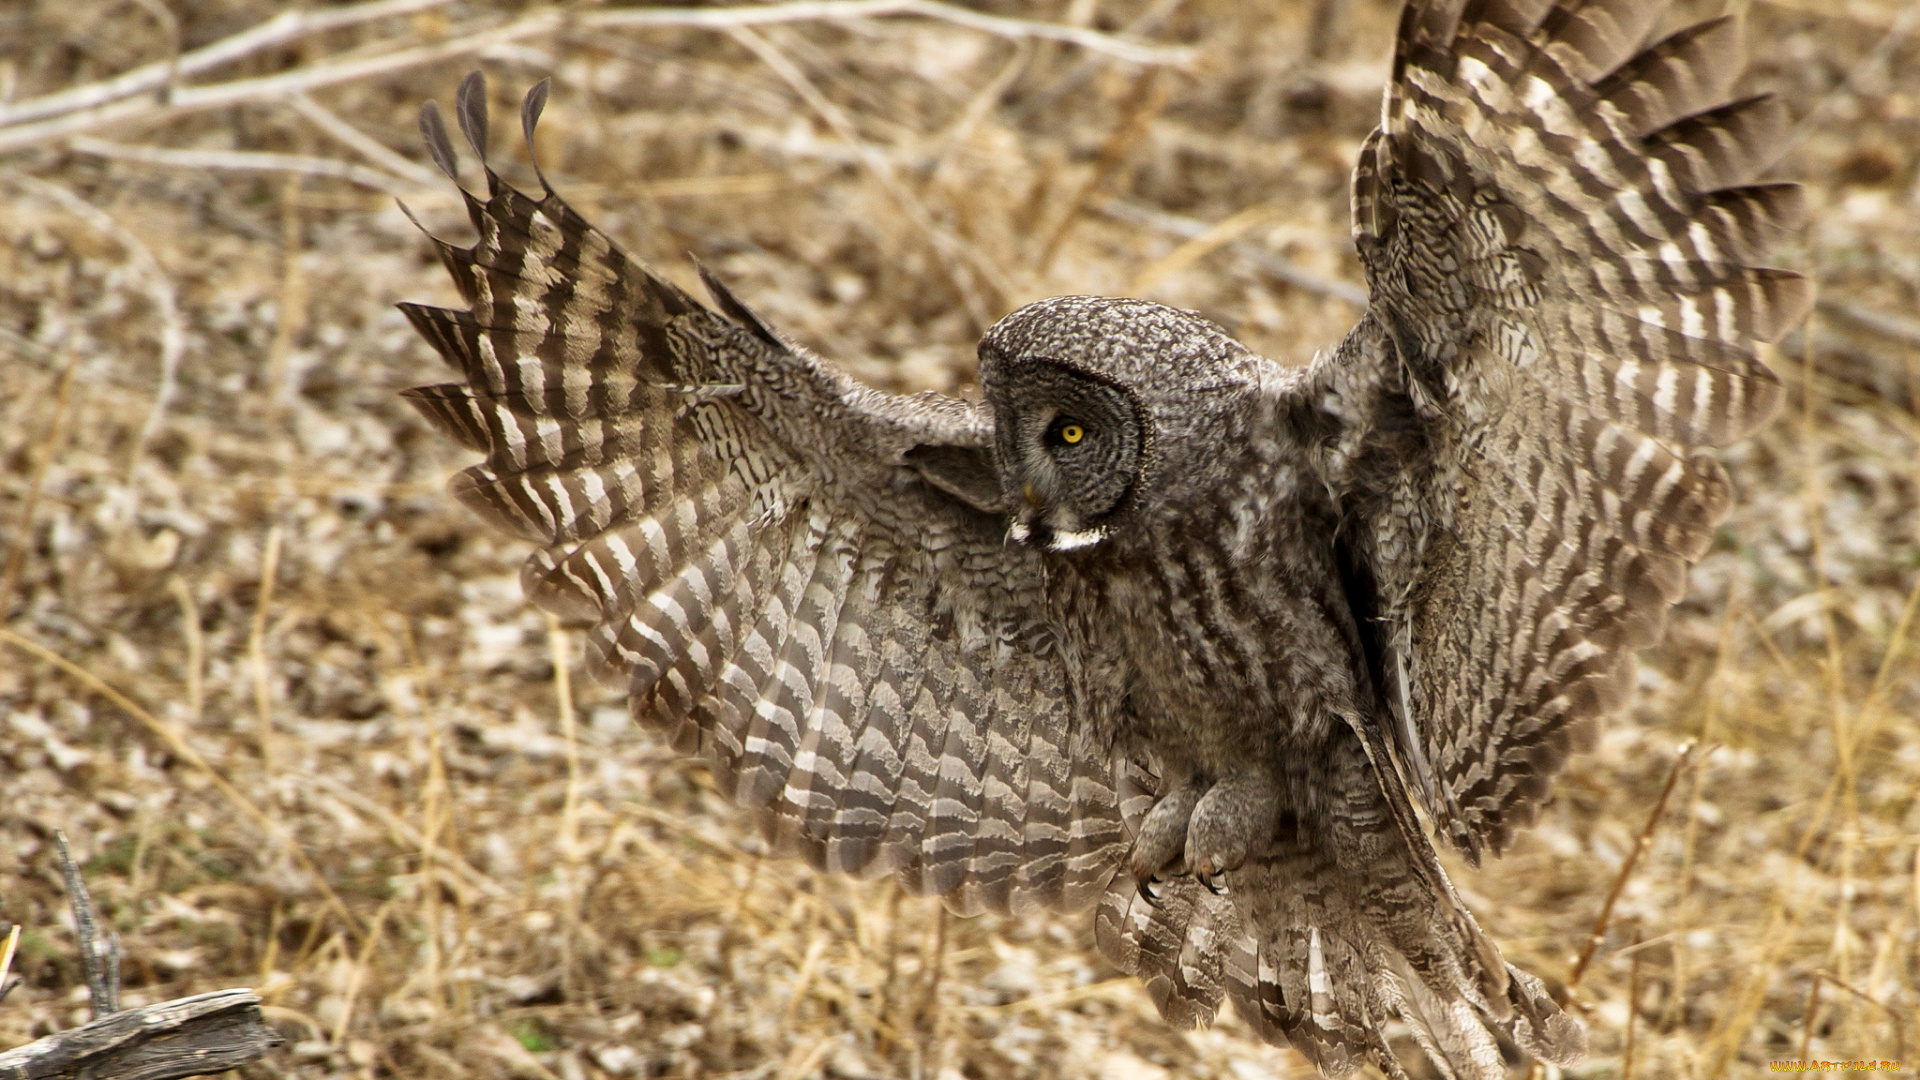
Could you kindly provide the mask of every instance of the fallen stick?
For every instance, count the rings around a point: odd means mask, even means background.
[[[258,993],[241,987],[180,998],[108,1015],[78,1028],[62,1031],[0,1055],[0,1080],[78,1080],[82,1077],[112,1077],[116,1080],[173,1080],[222,1072],[258,1058],[285,1040],[263,1022]]]
[[[57,1033],[0,1054],[0,1080],[77,1080],[112,1077],[116,1080],[171,1080],[220,1073],[256,1059],[285,1040],[266,1024],[260,1010],[261,998],[252,989],[236,988],[179,998],[135,1009],[120,1011],[120,966],[117,934],[102,942],[91,898],[74,862],[65,834],[56,830],[55,837],[79,937],[94,1019],[84,1026]]]

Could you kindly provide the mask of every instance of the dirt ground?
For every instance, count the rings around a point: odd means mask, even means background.
[[[1231,1015],[1208,1032],[1176,1032],[1094,953],[1086,916],[958,920],[887,882],[832,879],[773,858],[694,764],[633,727],[616,693],[563,679],[579,650],[523,601],[514,574],[527,549],[484,528],[441,491],[467,457],[405,408],[395,391],[445,376],[393,304],[455,297],[396,194],[436,233],[467,236],[459,205],[420,152],[413,118],[476,65],[491,76],[497,118],[538,78],[554,78],[539,151],[554,186],[623,244],[692,289],[691,251],[780,327],[879,386],[967,392],[980,328],[1022,302],[1062,292],[1133,293],[1205,311],[1269,357],[1303,363],[1353,323],[1359,274],[1347,235],[1347,169],[1376,112],[1394,16],[1391,0],[1074,0],[980,5],[1008,21],[962,25],[938,13],[740,26],[615,25],[609,7],[408,0],[309,7],[333,25],[235,39],[281,11],[266,0],[15,0],[0,8],[0,919],[23,928],[0,1018],[0,1049],[85,1020],[85,989],[50,838],[65,829],[124,952],[129,1005],[240,984],[258,988],[288,1043],[246,1077],[1259,1078],[1309,1075],[1292,1053],[1259,1045]],[[1572,764],[1538,827],[1483,871],[1454,866],[1462,894],[1511,959],[1568,989],[1591,1030],[1592,1056],[1567,1076],[1748,1077],[1777,1059],[1898,1060],[1920,1069],[1920,670],[1910,634],[1920,576],[1920,9],[1903,0],[1733,0],[1750,33],[1751,87],[1781,92],[1799,123],[1780,173],[1808,184],[1814,224],[1782,260],[1818,281],[1817,315],[1776,354],[1791,403],[1764,433],[1724,454],[1740,503],[1599,749]],[[496,122],[495,161],[529,181],[514,124]],[[92,93],[142,69],[133,94]]]

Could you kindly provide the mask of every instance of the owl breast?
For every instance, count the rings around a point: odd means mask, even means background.
[[[1136,674],[1129,698],[1129,735],[1156,749],[1171,767],[1217,776],[1262,760],[1281,773],[1344,733],[1339,716],[1355,714],[1359,672],[1364,669],[1334,554],[1335,512],[1289,447],[1261,444],[1206,472],[1235,478],[1228,484],[1190,483],[1152,509],[1150,519],[1109,553],[1100,587],[1109,627],[1120,637]]]

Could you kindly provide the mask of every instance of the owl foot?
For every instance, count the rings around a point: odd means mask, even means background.
[[[1252,771],[1227,777],[1209,787],[1194,806],[1185,828],[1184,861],[1199,881],[1218,895],[1225,873],[1238,868],[1254,853],[1270,841],[1279,815],[1279,787],[1265,771]]]
[[[1188,821],[1206,789],[1206,783],[1191,778],[1167,793],[1149,811],[1136,838],[1130,858],[1130,869],[1138,885],[1140,895],[1150,903],[1158,902],[1151,886],[1166,877],[1178,876],[1187,872],[1183,860],[1187,839]]]
[[[1143,821],[1130,857],[1130,868],[1142,897],[1152,903],[1159,899],[1152,887],[1165,878],[1191,874],[1215,896],[1225,892],[1225,874],[1239,867],[1271,838],[1279,813],[1279,786],[1263,771],[1249,771],[1215,781],[1194,777],[1172,789],[1153,806]]]

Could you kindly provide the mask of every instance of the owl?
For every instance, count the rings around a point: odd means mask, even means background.
[[[981,402],[877,392],[782,335],[703,269],[705,304],[626,255],[546,187],[536,199],[487,174],[487,194],[466,196],[479,242],[438,248],[469,308],[404,310],[463,380],[406,391],[432,425],[485,458],[450,483],[459,502],[536,547],[521,576],[532,603],[588,633],[591,671],[625,685],[634,717],[709,760],[718,787],[759,816],[780,846],[827,870],[896,878],[958,912],[1090,909],[1104,955],[1141,978],[1169,1023],[1207,1023],[1227,999],[1250,1027],[1337,1077],[1364,1063],[1404,1077],[1385,1032],[1408,1031],[1444,1076],[1504,1077],[1503,1045],[1561,1064],[1582,1054],[1585,1036],[1533,975],[1509,965],[1460,900],[1435,855],[1448,842],[1475,864],[1529,822],[1563,763],[1629,693],[1635,648],[1652,643],[1731,502],[1727,477],[1705,450],[1743,437],[1771,414],[1782,388],[1752,349],[1785,333],[1810,303],[1804,280],[1761,263],[1803,211],[1795,186],[1760,182],[1787,120],[1775,99],[1729,95],[1741,67],[1737,24],[1723,17],[1648,44],[1664,5],[1653,0],[1410,0],[1401,17],[1381,118],[1354,169],[1351,212],[1371,304],[1347,337],[1303,367],[1260,358],[1198,315],[1137,300],[1063,296],[1008,314],[979,342]],[[486,93],[476,74],[460,87],[457,121],[485,162]],[[421,118],[430,153],[451,178],[457,164],[440,114],[429,103]],[[521,110],[528,143],[547,96],[543,82]]]

